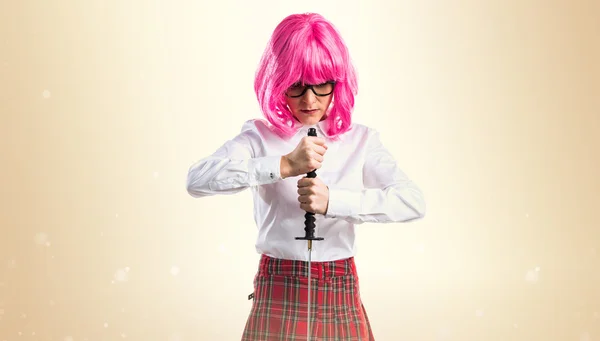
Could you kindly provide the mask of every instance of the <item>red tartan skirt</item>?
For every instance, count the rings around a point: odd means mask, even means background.
[[[291,260],[277,259],[262,254],[254,280],[254,289],[252,307],[242,335],[242,341],[294,341],[307,340],[308,262]],[[372,330],[363,304],[360,297],[358,276],[353,258],[327,262],[311,262],[311,322],[310,341],[374,341]]]

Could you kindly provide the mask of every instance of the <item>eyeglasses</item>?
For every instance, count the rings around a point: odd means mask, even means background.
[[[313,85],[302,85],[299,83],[294,84],[285,92],[288,97],[296,98],[300,97],[304,95],[308,89],[311,89],[313,93],[317,96],[327,96],[331,94],[334,89],[335,81],[329,81],[324,83]]]

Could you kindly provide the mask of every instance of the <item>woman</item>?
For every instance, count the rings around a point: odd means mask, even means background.
[[[374,340],[368,318],[360,297],[359,284],[355,262],[355,226],[366,222],[375,223],[406,222],[422,218],[425,213],[425,203],[421,191],[398,167],[393,157],[382,144],[376,131],[366,126],[351,122],[357,86],[356,76],[347,48],[335,27],[319,14],[295,14],[287,17],[276,27],[260,62],[255,79],[255,90],[264,118],[246,121],[240,134],[225,143],[213,154],[193,164],[188,173],[187,191],[194,197],[236,193],[249,188],[253,193],[254,215],[258,230],[255,250],[262,255],[254,281],[253,303],[241,340],[295,340],[315,338],[322,340]],[[312,243],[310,263],[307,241],[295,239],[304,236],[305,212],[315,213],[315,235],[323,239]],[[309,269],[311,281],[310,304],[308,304],[308,281]],[[316,128],[317,136],[307,136],[308,128]],[[317,177],[307,177],[306,173],[316,170]]]

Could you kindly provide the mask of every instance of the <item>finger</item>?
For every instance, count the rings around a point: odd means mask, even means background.
[[[305,195],[301,195],[297,197],[298,202],[305,204],[310,205],[314,204],[316,201],[316,196],[312,194],[309,194]]]
[[[312,205],[301,203],[300,206],[301,209],[307,212],[314,213],[315,213],[313,209],[310,206]]]
[[[320,162],[315,159],[311,159],[308,163],[309,168],[310,166],[310,171],[316,170],[321,168],[322,166],[321,162]]]
[[[320,163],[323,162],[324,158],[322,154],[312,152],[311,157]]]
[[[300,187],[297,192],[300,196],[304,196],[305,195],[310,194],[310,191],[311,192],[309,187]]]
[[[316,160],[320,162],[324,161],[323,160],[323,156],[317,152],[309,149],[307,152],[308,159],[309,161],[312,159]]]
[[[327,148],[325,147],[319,146],[317,145],[312,147],[312,150],[320,155],[324,155],[326,152]]]
[[[316,179],[317,178],[312,178],[304,177],[299,180],[298,181],[298,187],[309,187],[313,185],[315,183]]]
[[[324,138],[313,136],[307,136],[308,141],[309,141],[320,146],[324,146],[326,142]]]
[[[299,188],[304,187],[310,186],[311,182],[312,184],[312,179],[307,177],[302,177],[298,182],[298,186]]]
[[[304,136],[306,137],[303,137],[300,143],[301,144],[310,148],[314,148],[317,147],[326,149],[329,147],[327,147],[325,139],[318,137],[308,136]]]
[[[310,178],[310,185],[305,187],[306,189],[311,191],[314,192],[320,187],[322,182],[319,178],[320,177],[316,177],[314,178]]]
[[[297,191],[299,195],[309,195],[314,194],[316,193],[315,188],[315,186],[311,185],[307,186],[299,187]]]

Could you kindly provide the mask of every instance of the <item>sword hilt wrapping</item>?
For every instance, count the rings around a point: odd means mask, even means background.
[[[315,231],[315,218],[314,213],[306,212],[305,217],[305,237],[296,237],[295,240],[310,240],[308,241],[317,240],[325,240],[321,237],[317,237],[314,235]],[[307,173],[307,178],[316,178],[316,169]],[[308,136],[316,136],[316,128],[309,128]],[[310,243],[309,246],[310,248]]]

